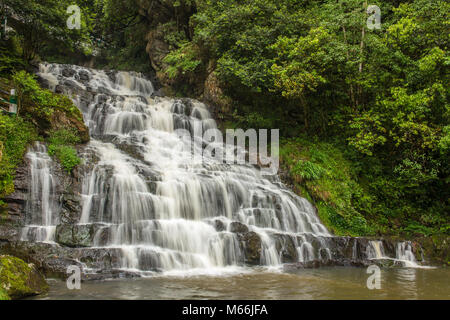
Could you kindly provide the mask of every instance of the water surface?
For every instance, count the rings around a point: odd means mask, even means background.
[[[64,281],[50,279],[50,293],[34,298],[39,299],[189,299],[339,299],[450,299],[450,269],[441,268],[431,269],[406,268],[388,269],[381,269],[381,289],[369,290],[366,285],[368,276],[365,268],[333,267],[334,268],[303,269],[288,273],[284,272],[258,270],[246,271],[223,276],[209,275],[191,275],[187,276],[163,275],[146,278],[110,280],[104,281],[83,282],[80,290],[68,290]]]

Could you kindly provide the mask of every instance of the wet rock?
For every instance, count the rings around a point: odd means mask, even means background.
[[[67,79],[63,81],[64,86],[65,86],[71,89],[81,90],[81,88],[75,81],[68,79]]]
[[[219,80],[215,72],[213,70],[207,77],[204,84],[204,90],[203,94],[205,102],[213,105],[219,108],[221,113],[226,113],[231,112],[232,100],[224,94]]]
[[[120,143],[115,143],[115,146],[125,153],[129,155],[130,157],[143,161],[145,160],[144,156],[144,152],[143,149],[139,145],[130,143],[125,141]]]
[[[67,67],[63,69],[62,72],[61,72],[64,77],[73,77],[76,73],[77,72],[73,69]]]
[[[163,97],[165,96],[164,92],[160,89],[157,90],[152,93],[152,96],[157,97]]]
[[[96,92],[107,95],[111,95],[113,93],[110,90],[105,87],[99,86],[98,87],[96,90]]]
[[[62,224],[74,224],[78,222],[81,214],[82,206],[82,201],[81,197],[77,194],[71,193],[65,193],[62,198],[62,208],[60,218]]]
[[[281,259],[282,263],[285,263],[298,261],[298,255],[296,247],[293,239],[291,236],[283,234],[275,234],[276,247],[277,251],[281,253]]]
[[[111,81],[115,83],[116,81],[116,76],[117,72],[114,70],[109,70],[111,71],[107,71],[106,73],[108,77],[109,77]]]
[[[226,227],[224,223],[221,220],[217,219],[215,220],[214,221],[214,226],[217,232],[225,231]]]
[[[248,227],[245,225],[239,222],[234,221],[236,222],[231,222],[229,226],[229,231],[235,233],[245,233],[249,231]]]
[[[373,259],[369,261],[373,262],[371,263],[377,265],[380,267],[385,268],[404,267],[406,265],[402,262],[397,260],[391,259],[387,259]]]
[[[56,85],[55,88],[55,93],[62,94],[64,93],[64,87],[60,85]]]
[[[25,297],[44,293],[48,291],[48,285],[45,280],[44,277],[33,264],[28,264],[16,257],[5,255],[0,255],[0,285],[2,290],[7,293],[8,296],[13,299],[19,299]]]
[[[55,110],[52,114],[50,119],[51,125],[50,130],[55,130],[72,128],[77,131],[79,138],[80,136],[81,143],[87,143],[90,139],[89,134],[89,130],[83,122],[83,118],[80,113],[79,117],[69,116],[66,113],[59,110]]]
[[[0,224],[0,241],[10,241],[19,240],[20,236],[20,232],[18,227],[8,223],[9,224]]]
[[[50,82],[46,79],[38,75],[36,75],[36,78],[41,87],[46,88],[50,88]]]
[[[76,252],[75,249],[65,247],[57,246],[53,244],[45,243],[38,243],[19,241],[14,242],[0,243],[0,253],[15,256],[23,260],[28,263],[32,263],[43,273],[47,276],[63,278],[67,277],[66,273],[68,266],[74,265],[82,267],[80,263],[73,258]]]
[[[8,220],[2,222],[16,222],[22,220],[24,217],[24,212],[26,201],[28,196],[29,180],[28,160],[26,158],[23,163],[17,168],[14,183],[14,192],[5,196],[2,200],[7,203],[8,207],[8,214],[3,216],[3,219]]]
[[[89,224],[90,225],[77,225],[65,224],[61,224],[56,227],[55,241],[62,245],[70,247],[87,247],[92,246],[94,234],[94,226]]]
[[[87,249],[77,249],[74,254],[74,258],[85,264],[87,268],[91,269],[100,270],[109,270],[116,269],[121,267],[120,260],[122,253],[120,249],[112,248],[89,248]]]
[[[80,70],[78,73],[80,80],[85,81],[89,81],[91,77],[89,73],[85,70]]]
[[[250,232],[242,233],[238,234],[238,239],[240,240],[243,247],[245,258],[245,263],[252,265],[256,265],[260,264],[261,252],[261,240],[258,234],[252,231]]]
[[[116,269],[112,269],[114,270],[100,270],[96,273],[83,273],[81,279],[81,281],[99,281],[109,279],[128,279],[137,278],[141,277],[141,275],[137,273],[133,272]]]
[[[436,234],[431,236],[421,237],[414,240],[412,248],[417,260],[424,262],[427,264],[440,265],[450,266],[450,236],[447,234]]]

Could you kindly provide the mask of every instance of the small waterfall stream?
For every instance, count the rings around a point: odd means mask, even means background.
[[[392,258],[386,255],[384,251],[383,245],[381,241],[370,241],[367,250],[369,259],[379,260],[381,259],[390,260],[394,262],[394,263],[398,263],[402,266],[415,268],[420,266],[417,262],[414,254],[412,250],[412,245],[410,241],[397,242],[395,250],[395,258]]]
[[[41,64],[39,76],[47,81],[50,88],[70,95],[83,113],[85,122],[90,131],[91,140],[82,153],[83,161],[89,168],[82,179],[82,209],[78,224],[94,229],[92,248],[120,251],[120,268],[140,272],[157,270],[162,271],[207,269],[211,270],[253,264],[277,266],[283,263],[284,255],[288,254],[295,261],[303,262],[331,259],[333,253],[329,245],[332,236],[320,222],[313,207],[307,200],[296,195],[284,186],[277,175],[262,175],[258,168],[250,165],[225,164],[209,157],[198,159],[192,156],[190,143],[175,133],[175,129],[185,129],[193,134],[199,129],[203,132],[216,126],[205,105],[195,100],[154,97],[152,83],[139,74],[131,72],[110,73],[74,66],[67,71],[67,66],[55,64]],[[32,223],[24,229],[23,239],[33,241],[52,241],[57,219],[58,202],[51,198],[54,182],[49,167],[50,159],[41,143],[27,153],[31,160],[32,184],[30,208],[33,213]],[[193,148],[202,149],[205,144],[201,136],[194,136]],[[375,245],[368,249],[375,258],[383,255],[381,247]],[[402,249],[399,259],[411,259],[408,251]]]
[[[30,164],[30,190],[26,208],[27,220],[27,224],[22,231],[21,239],[26,241],[47,242],[53,242],[56,226],[58,222],[59,206],[58,201],[55,197],[55,189],[56,185],[55,180],[51,172],[52,160],[47,153],[46,146],[40,142],[36,142],[30,149],[26,156]]]

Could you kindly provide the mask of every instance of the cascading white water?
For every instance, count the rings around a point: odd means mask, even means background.
[[[123,269],[144,271],[153,270],[169,271],[174,270],[212,269],[244,264],[246,246],[253,242],[259,245],[259,265],[278,265],[282,262],[281,253],[291,242],[298,261],[303,262],[332,258],[325,239],[331,236],[318,219],[311,204],[284,187],[276,175],[263,176],[258,168],[248,165],[226,164],[208,157],[198,158],[192,157],[189,142],[175,134],[174,129],[185,129],[193,133],[217,127],[204,104],[192,100],[186,101],[152,96],[153,85],[138,73],[120,72],[112,74],[70,65],[70,72],[65,71],[66,66],[54,64],[42,64],[39,75],[54,89],[59,85],[64,88],[64,92],[71,95],[83,114],[92,138],[85,150],[85,162],[92,162],[91,154],[97,159],[92,165],[92,170],[84,176],[82,193],[83,203],[80,224],[97,226],[93,244],[97,248],[121,249],[120,265]],[[202,149],[205,142],[200,136],[194,136],[193,148]],[[244,229],[240,233],[235,230],[236,226]]]
[[[57,199],[55,199],[55,180],[51,172],[52,160],[47,153],[46,146],[37,141],[29,150],[26,156],[30,163],[30,187],[26,209],[27,215],[27,224],[22,230],[21,239],[26,241],[47,242],[53,242],[54,238],[55,230],[58,220],[59,207]]]
[[[396,250],[396,259],[400,260],[401,261],[405,261],[405,265],[411,267],[416,267],[417,265],[416,259],[415,256],[412,251],[412,246],[410,242],[406,241],[405,242],[401,242],[397,243]]]
[[[382,241],[377,241],[373,240],[375,241],[370,241],[367,250],[369,259],[380,259],[393,260],[394,262],[398,262],[402,266],[414,268],[419,267],[423,267],[418,265],[414,254],[412,250],[412,245],[410,241],[399,242],[396,244],[395,253],[395,258],[393,258],[386,256],[383,246]]]

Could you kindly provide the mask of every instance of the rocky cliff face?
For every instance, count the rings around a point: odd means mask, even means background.
[[[191,39],[193,34],[193,28],[190,22],[190,18],[196,11],[195,4],[187,5],[182,1],[180,6],[172,7],[171,1],[157,2],[144,0],[139,2],[140,9],[139,12],[147,21],[149,30],[146,37],[147,44],[146,51],[149,57],[149,61],[152,67],[156,72],[157,81],[163,86],[162,91],[168,95],[174,94],[178,87],[189,88],[187,93],[193,98],[199,99],[210,106],[214,114],[226,114],[231,112],[232,100],[224,94],[222,86],[215,72],[215,62],[211,60],[202,68],[198,68],[194,75],[183,75],[176,79],[170,79],[165,71],[168,66],[164,63],[164,59],[173,48],[166,38],[167,34],[171,32],[181,32],[185,34],[186,39]]]

